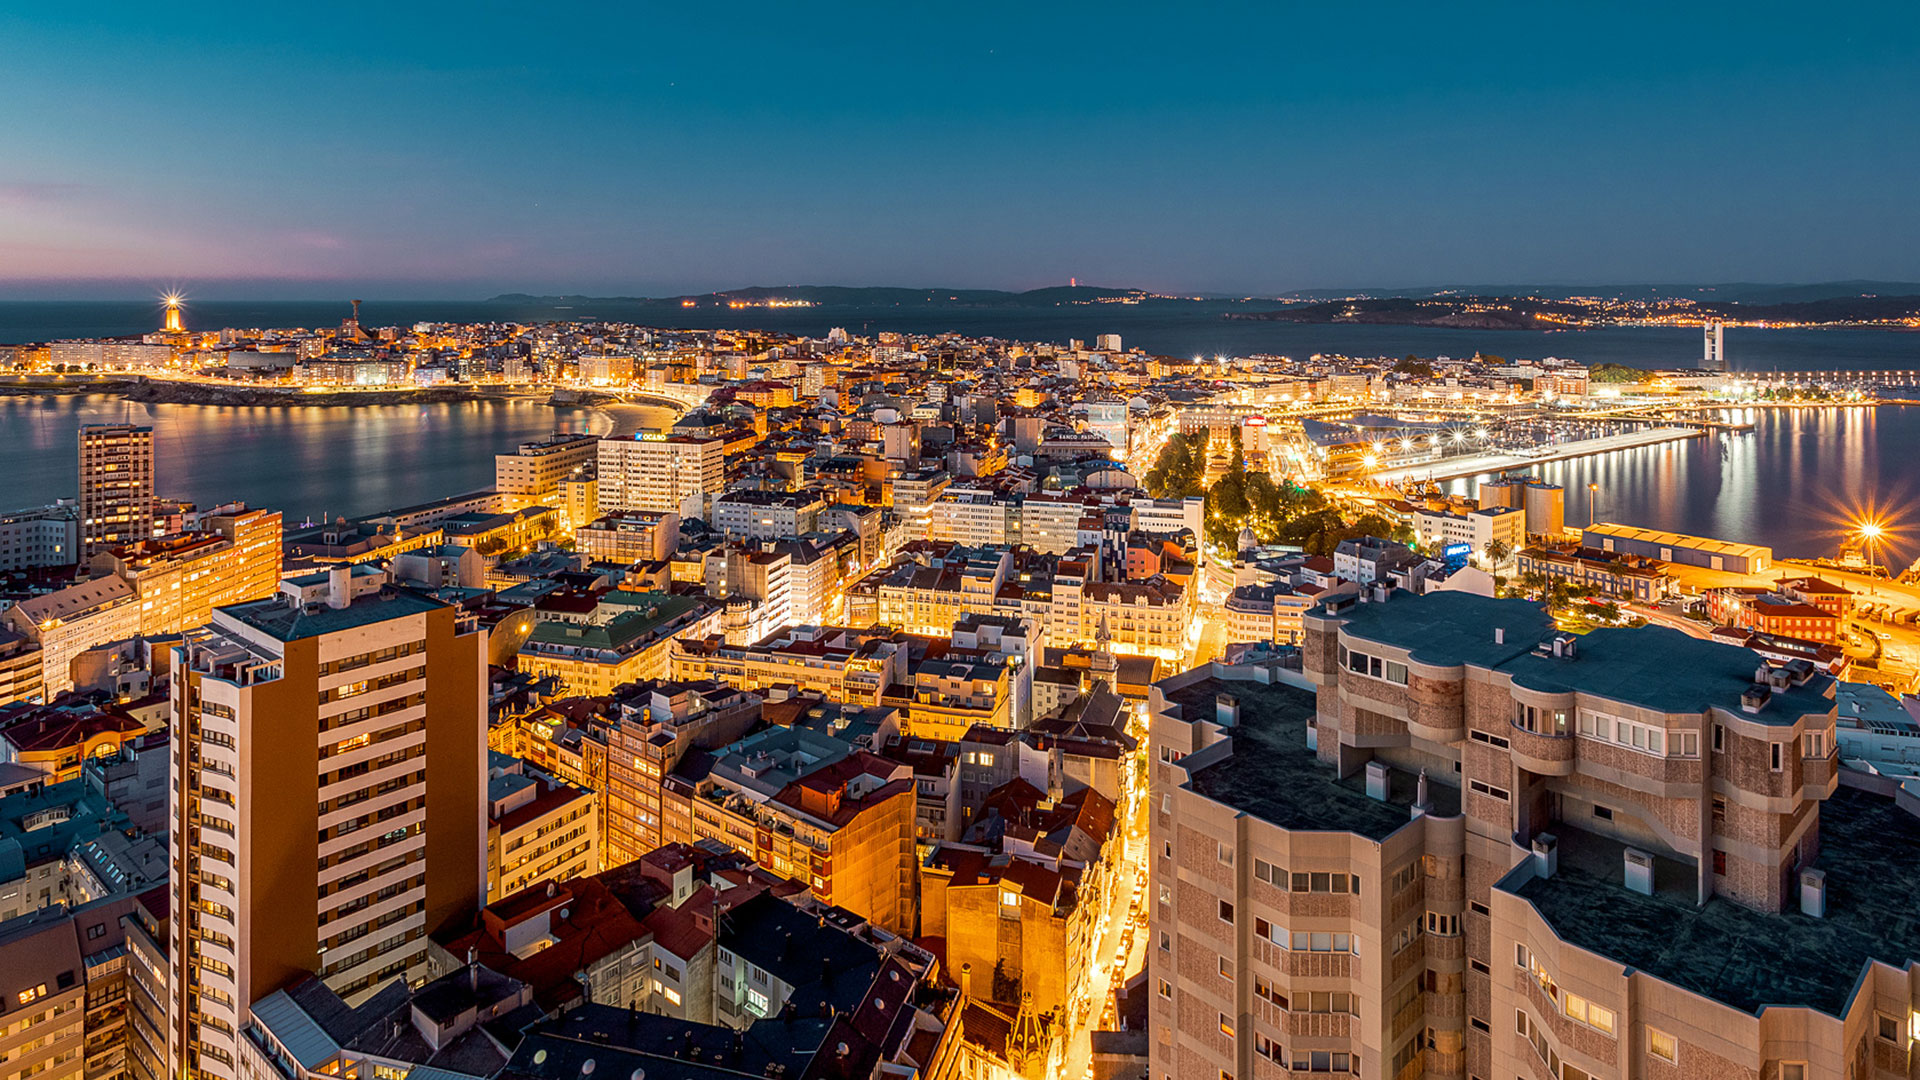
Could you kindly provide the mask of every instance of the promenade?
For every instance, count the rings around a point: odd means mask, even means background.
[[[1506,451],[1453,457],[1401,467],[1381,469],[1366,475],[1368,480],[1383,483],[1396,483],[1408,480],[1444,480],[1522,468],[1532,465],[1666,443],[1700,436],[1704,433],[1698,428],[1670,426],[1547,446],[1521,451]]]

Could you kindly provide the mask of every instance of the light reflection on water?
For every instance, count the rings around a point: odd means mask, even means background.
[[[343,408],[202,406],[131,403],[106,394],[80,397],[0,397],[0,511],[40,504],[76,494],[76,429],[83,423],[130,422],[154,427],[157,485],[160,494],[206,505],[234,499],[282,510],[293,522],[309,517],[363,514],[493,486],[495,454],[560,429],[617,434],[671,422],[671,412],[647,407],[555,408],[535,399]]]
[[[255,408],[140,404],[100,395],[62,398],[0,397],[0,511],[39,504],[75,494],[75,431],[82,422],[134,422],[154,425],[160,491],[207,505],[230,498],[282,509],[292,520],[321,515],[357,515],[491,486],[494,454],[561,428],[607,434],[663,425],[671,414],[647,407],[555,408],[531,400],[343,408]],[[1894,533],[1889,548],[1904,562],[1920,550],[1920,407],[1886,406],[1879,408],[1729,409],[1724,418],[1756,424],[1755,430],[1536,466],[1532,472],[1567,488],[1567,521],[1576,525],[1587,521],[1587,484],[1597,482],[1599,519],[1771,545],[1782,554],[1831,554],[1841,540],[1841,523],[1851,509],[1868,505],[1904,507],[1914,527]],[[1448,491],[1472,493],[1473,479],[1443,484]]]
[[[1537,466],[1529,472],[1566,488],[1566,518],[1571,526],[1588,521],[1588,484],[1597,484],[1597,519],[1773,546],[1782,555],[1832,555],[1844,537],[1843,523],[1864,506],[1904,507],[1916,528],[1920,520],[1920,407],[1885,406],[1726,410],[1721,419],[1755,424],[1751,432],[1728,433]],[[1895,536],[1888,548],[1905,560],[1920,552],[1920,527]],[[1486,476],[1443,484],[1449,492],[1469,495]]]

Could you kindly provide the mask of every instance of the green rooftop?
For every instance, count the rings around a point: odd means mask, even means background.
[[[1648,896],[1625,889],[1621,844],[1562,826],[1552,828],[1560,840],[1558,870],[1551,879],[1526,878],[1516,871],[1498,886],[1530,902],[1563,940],[1689,991],[1755,1013],[1768,1006],[1806,1006],[1836,1017],[1843,1015],[1870,959],[1901,967],[1920,960],[1920,867],[1920,819],[1898,807],[1891,798],[1843,786],[1820,807],[1820,850],[1815,866],[1826,873],[1827,915],[1819,919],[1794,910],[1778,915],[1760,913],[1718,897],[1696,906],[1692,864],[1662,857],[1656,861],[1656,895]]]
[[[1316,710],[1313,692],[1285,685],[1209,678],[1167,694],[1168,702],[1180,705],[1184,719],[1212,718],[1217,694],[1227,693],[1238,701],[1239,720],[1232,732],[1233,753],[1225,759],[1190,772],[1187,786],[1194,791],[1290,831],[1351,832],[1379,842],[1410,822],[1417,775],[1398,767],[1391,774],[1389,801],[1373,800],[1364,791],[1364,773],[1342,780],[1306,746],[1307,723]],[[1459,814],[1459,790],[1430,776],[1429,793],[1435,815],[1452,816]]]
[[[528,639],[529,645],[561,645],[598,650],[621,650],[676,618],[699,607],[702,602],[694,597],[661,593],[632,594],[654,598],[649,604],[632,601],[635,607],[600,624],[583,624],[545,620],[536,623]]]

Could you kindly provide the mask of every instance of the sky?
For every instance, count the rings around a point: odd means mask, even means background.
[[[753,285],[818,284],[1031,288],[1068,282],[1260,296],[1292,289],[1502,283],[1920,280],[1920,4],[1742,5],[1052,4],[197,4],[17,4],[0,13],[0,298],[143,298],[172,285],[204,298],[302,298],[354,288],[392,298],[482,298],[502,291],[662,296]]]

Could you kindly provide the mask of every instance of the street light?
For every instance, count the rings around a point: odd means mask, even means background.
[[[1860,522],[1856,527],[1856,531],[1863,543],[1868,555],[1869,571],[1878,565],[1879,548],[1886,535],[1886,530],[1883,524],[1877,521],[1869,519]]]
[[[1589,527],[1591,528],[1595,523],[1596,517],[1595,504],[1598,486],[1597,482],[1591,482],[1587,485],[1589,492]]]

